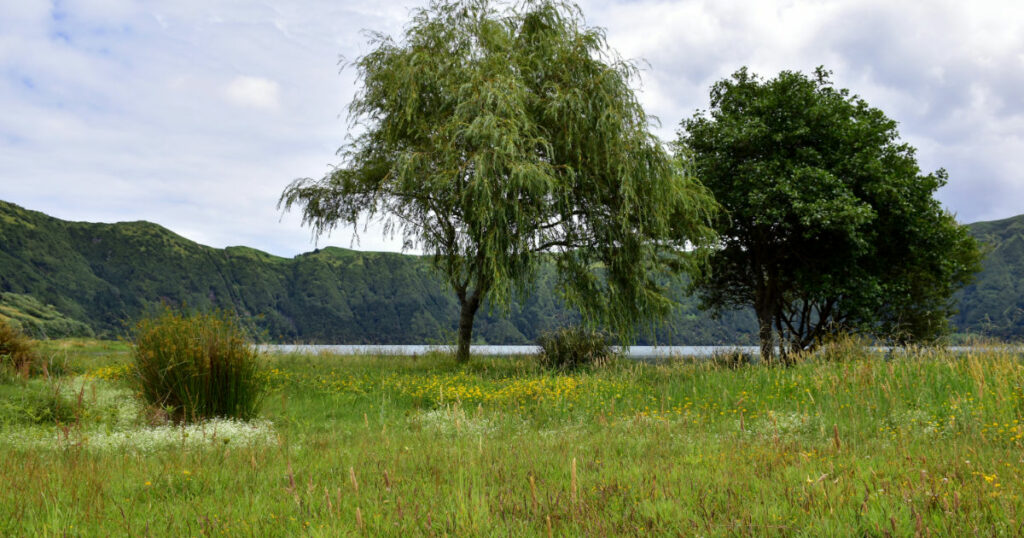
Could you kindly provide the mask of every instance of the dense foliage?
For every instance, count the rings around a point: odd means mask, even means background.
[[[570,371],[589,366],[601,366],[610,362],[614,357],[614,351],[606,334],[579,326],[571,326],[543,333],[537,338],[537,344],[541,350],[538,359],[539,364],[544,368],[562,371]]]
[[[33,338],[58,338],[75,337],[90,338],[95,336],[93,329],[85,322],[69,318],[51,305],[41,303],[35,296],[8,292],[0,292],[0,321],[5,321]]]
[[[39,356],[35,348],[35,342],[15,326],[0,319],[0,369],[26,376],[30,374],[34,366],[39,360]]]
[[[1024,215],[996,221],[975,223],[970,226],[972,235],[985,246],[986,250],[982,271],[978,274],[974,282],[965,287],[959,295],[958,312],[953,319],[956,326],[971,333],[1008,340],[1024,340]]]
[[[16,382],[0,371],[0,431],[27,425],[45,425],[51,428],[56,425],[65,425],[73,423],[80,409],[77,409],[72,397],[62,393],[52,384],[43,378],[26,380],[19,377]]]
[[[744,69],[712,86],[710,111],[701,111],[683,122],[679,145],[692,156],[694,170],[728,213],[720,222],[721,244],[712,259],[712,270],[695,284],[705,305],[713,310],[752,306],[757,316],[763,357],[770,360],[777,344],[783,356],[815,346],[824,336],[847,331],[861,331],[896,342],[928,342],[945,333],[953,307],[952,295],[981,267],[977,243],[932,196],[946,181],[945,171],[922,174],[911,147],[900,141],[895,122],[844,89],[835,89],[822,67],[812,76],[785,71],[772,80],[761,80]]]
[[[233,317],[224,312],[187,314],[167,308],[157,315],[139,320],[132,333],[134,372],[141,397],[155,413],[164,413],[176,423],[197,421],[217,417],[247,419],[254,417],[267,387],[260,375],[259,355]]]
[[[556,284],[570,303],[620,337],[630,338],[638,320],[660,319],[672,306],[659,277],[696,269],[693,248],[707,244],[712,236],[709,220],[715,206],[705,188],[688,176],[650,131],[650,121],[630,88],[638,69],[609,50],[602,30],[585,27],[577,6],[550,0],[538,0],[502,7],[487,0],[436,2],[416,11],[399,41],[377,34],[371,43],[372,50],[354,63],[363,88],[350,106],[352,121],[364,130],[339,152],[344,161],[322,179],[298,179],[281,195],[284,207],[301,206],[304,220],[320,235],[341,223],[357,226],[363,218],[380,217],[411,246],[425,250],[459,299],[458,357],[467,360],[474,316],[486,298],[500,308],[529,292],[547,252],[555,252]]]

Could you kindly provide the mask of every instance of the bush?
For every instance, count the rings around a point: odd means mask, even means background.
[[[77,421],[77,411],[81,408],[60,393],[60,389],[40,379],[36,379],[14,384],[0,385],[0,426],[7,427],[18,425],[45,424],[67,424]]]
[[[760,360],[752,354],[736,349],[713,353],[708,360],[716,366],[721,368],[736,369],[750,365]]]
[[[164,413],[175,422],[191,422],[216,417],[248,419],[254,416],[265,392],[265,386],[259,371],[259,354],[248,341],[235,318],[224,312],[186,314],[166,308],[159,315],[141,320],[133,329],[133,354],[135,374],[143,400],[154,409]]]
[[[0,362],[3,368],[20,374],[26,377],[34,373],[39,361],[39,356],[35,348],[35,342],[17,327],[5,320],[0,320]]]
[[[540,364],[546,368],[566,371],[577,369],[584,366],[602,366],[611,361],[614,355],[609,339],[605,334],[580,327],[567,327],[540,334],[537,339],[537,343],[542,350],[538,358]]]

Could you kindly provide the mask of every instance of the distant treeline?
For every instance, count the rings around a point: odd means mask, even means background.
[[[11,318],[36,335],[122,337],[133,320],[164,303],[202,309],[217,307],[236,311],[259,337],[278,342],[373,344],[417,344],[449,341],[456,327],[459,306],[453,292],[446,290],[426,259],[412,255],[361,252],[331,247],[286,259],[246,247],[212,248],[189,241],[158,225],[146,222],[103,224],[64,221],[0,201],[0,317]],[[961,313],[952,320],[959,331],[1017,340],[1024,334],[1024,218],[971,224],[973,233],[991,246],[982,274],[959,295]],[[533,293],[506,312],[486,308],[477,318],[473,337],[483,344],[519,344],[531,342],[540,332],[577,321],[578,315],[566,309],[553,290],[553,270],[542,270]],[[700,311],[680,280],[671,286],[680,307],[665,326],[640,328],[640,342],[690,345],[755,344],[756,325],[751,311],[729,312],[717,320]]]

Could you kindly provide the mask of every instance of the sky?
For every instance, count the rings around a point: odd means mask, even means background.
[[[281,192],[295,177],[322,177],[338,160],[335,153],[348,136],[347,106],[358,89],[354,70],[340,70],[339,59],[352,60],[370,51],[366,30],[398,36],[421,1],[292,0],[279,2],[202,0],[148,1],[108,0],[0,0],[0,199],[67,220],[99,222],[146,220],[162,225],[187,238],[214,247],[246,245],[285,257],[329,245],[366,250],[400,250],[399,238],[384,238],[377,223],[361,224],[356,242],[351,228],[341,228],[316,242],[295,211],[284,215],[276,206]],[[964,223],[1024,214],[1024,3],[1015,1],[787,0],[733,1],[582,0],[579,4],[589,26],[605,27],[611,48],[643,65],[637,92],[647,111],[661,120],[653,131],[667,141],[675,138],[681,120],[708,106],[709,86],[744,66],[768,79],[784,69],[810,72],[820,64],[831,70],[836,86],[847,88],[898,122],[902,139],[915,147],[923,171],[946,168],[951,179],[936,197]]]

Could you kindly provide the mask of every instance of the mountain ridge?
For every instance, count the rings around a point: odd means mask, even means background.
[[[215,248],[196,243],[150,221],[99,223],[62,220],[0,200],[0,308],[0,316],[28,308],[44,317],[21,316],[37,332],[93,333],[101,337],[123,336],[133,320],[165,303],[201,308],[219,307],[234,310],[267,340],[284,342],[371,344],[418,344],[448,341],[457,323],[457,302],[424,256],[327,247],[286,258],[243,245]],[[957,295],[961,310],[952,320],[963,331],[1014,340],[1024,335],[1024,284],[1024,232],[1024,216],[970,224],[972,234],[992,246],[977,280]],[[541,271],[533,293],[521,301],[514,302],[507,314],[485,307],[474,326],[479,343],[518,344],[532,342],[538,333],[579,319],[554,294],[554,271],[548,266]],[[666,343],[692,345],[729,345],[754,343],[756,326],[749,311],[727,312],[718,320],[698,310],[695,299],[684,294],[682,281],[671,286],[680,307],[667,323],[641,332],[641,343]]]

